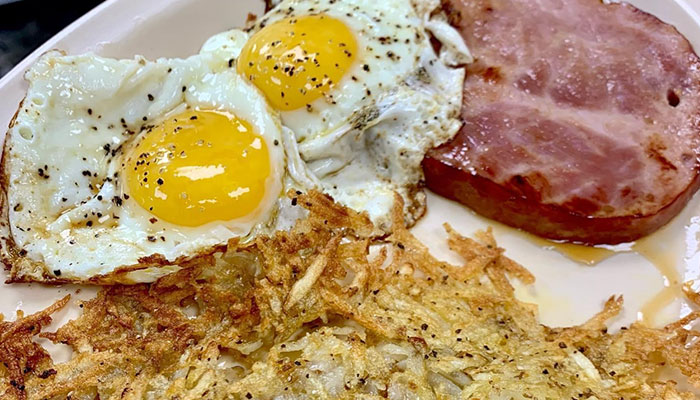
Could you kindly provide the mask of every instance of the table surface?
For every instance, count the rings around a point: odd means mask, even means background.
[[[15,1],[8,4],[4,1],[0,0],[0,77],[4,75],[27,55],[59,31],[103,1],[101,0],[63,0],[59,2],[48,2],[41,0],[31,0]],[[61,4],[59,7],[51,4]]]

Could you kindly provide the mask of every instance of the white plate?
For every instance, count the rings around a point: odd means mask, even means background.
[[[625,312],[614,325],[628,324],[638,319],[641,311],[647,311],[646,322],[657,325],[668,322],[688,312],[688,305],[680,299],[679,283],[700,277],[699,237],[700,233],[700,195],[696,197],[684,212],[662,231],[645,240],[644,248],[660,266],[662,271],[644,257],[633,252],[617,254],[593,266],[582,265],[513,230],[497,226],[496,237],[508,256],[522,263],[536,275],[537,283],[531,287],[519,287],[517,293],[523,300],[539,303],[542,323],[558,326],[580,323],[601,309],[603,302],[612,294],[623,294],[625,298]],[[187,56],[196,53],[206,38],[218,32],[242,25],[249,11],[258,14],[262,11],[262,0],[109,0],[64,30],[28,57],[0,81],[0,125],[9,122],[26,90],[23,73],[40,54],[49,49],[58,48],[72,54],[90,51],[106,56],[131,58],[137,53],[149,58]],[[431,195],[428,204],[429,212],[413,231],[440,257],[453,260],[444,243],[443,221],[449,221],[459,232],[470,233],[494,224],[475,215],[462,206]],[[43,308],[67,293],[75,293],[78,288],[73,286],[49,287],[34,285],[0,285],[0,312],[12,320],[18,307],[30,313]],[[637,0],[632,3],[674,25],[700,50],[700,0]],[[72,301],[72,305],[58,315],[54,326],[78,314]],[[82,288],[78,297],[85,298],[94,294],[95,288]],[[655,311],[645,304],[650,303],[662,309]],[[4,281],[5,273],[0,271],[0,279]]]

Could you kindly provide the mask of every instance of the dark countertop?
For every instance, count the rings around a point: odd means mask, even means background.
[[[0,17],[0,77],[7,73],[10,69],[32,51],[72,22],[99,4],[103,0],[61,0],[57,1],[29,0],[17,1],[7,4],[6,0],[0,0]]]

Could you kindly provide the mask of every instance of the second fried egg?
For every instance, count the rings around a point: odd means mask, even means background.
[[[302,156],[317,179],[320,188],[348,207],[367,212],[381,228],[389,229],[389,211],[393,205],[395,191],[404,197],[406,222],[412,225],[424,212],[424,197],[419,185],[422,178],[420,163],[426,151],[452,137],[460,125],[458,117],[462,98],[463,64],[471,61],[471,57],[459,34],[447,23],[439,8],[439,1],[384,0],[284,0],[246,31],[236,30],[212,37],[203,48],[230,52],[239,73],[255,85],[280,114],[283,125],[294,133]]]

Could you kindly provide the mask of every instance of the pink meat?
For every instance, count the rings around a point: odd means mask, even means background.
[[[628,242],[655,231],[683,209],[700,184],[700,62],[685,38],[673,27],[627,4],[606,5],[597,0],[444,0],[445,9],[477,60],[468,67],[462,112],[464,126],[453,140],[429,152],[423,163],[428,187],[440,194],[459,201],[486,216],[545,237],[593,244]]]

